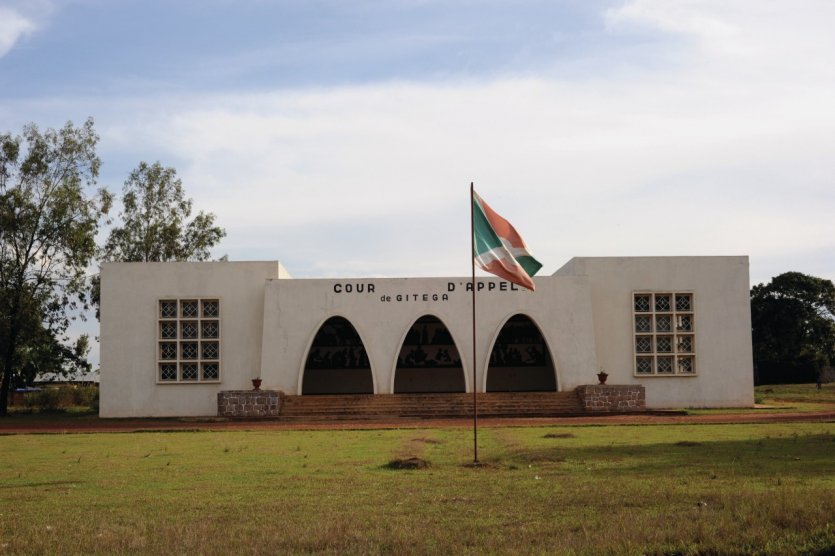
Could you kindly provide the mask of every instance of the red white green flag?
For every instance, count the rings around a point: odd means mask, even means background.
[[[492,209],[473,191],[473,205],[474,261],[477,266],[490,273],[531,290],[536,289],[532,278],[542,266],[531,254],[522,238],[511,224]]]

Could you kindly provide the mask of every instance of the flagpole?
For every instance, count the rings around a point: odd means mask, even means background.
[[[473,378],[472,384],[473,394],[473,431],[474,463],[478,463],[477,426],[477,376],[476,372],[477,366],[476,335],[476,295],[475,264],[474,260],[475,254],[474,215],[474,183],[471,181],[470,190],[471,222],[471,253],[470,257],[471,261],[472,279],[472,320]]]

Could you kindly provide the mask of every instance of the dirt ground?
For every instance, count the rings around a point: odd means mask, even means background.
[[[34,417],[22,415],[0,418],[0,435],[14,434],[45,433],[65,434],[70,433],[165,431],[284,430],[390,429],[472,427],[472,418],[452,419],[392,419],[345,421],[283,421],[279,419],[259,419],[235,420],[212,418],[149,419],[101,419],[95,416],[66,418],[60,416]],[[751,412],[699,415],[663,414],[664,413],[544,418],[479,418],[478,423],[480,427],[542,426],[602,425],[700,424],[758,423],[813,422],[835,422],[835,411],[792,413],[768,413],[751,410]]]

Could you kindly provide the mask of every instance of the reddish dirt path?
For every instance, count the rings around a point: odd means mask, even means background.
[[[14,416],[0,419],[0,434],[55,433],[59,434],[74,433],[198,430],[203,431],[244,430],[316,430],[432,428],[472,427],[472,419],[396,419],[324,422],[320,421],[297,422],[267,419],[259,420],[218,420],[210,418],[199,419],[100,419],[96,417],[54,418],[32,418],[28,416]],[[610,425],[693,424],[774,423],[807,422],[835,422],[835,410],[819,412],[787,413],[773,413],[751,412],[727,414],[689,415],[640,414],[570,417],[538,418],[479,418],[479,427],[537,426]]]

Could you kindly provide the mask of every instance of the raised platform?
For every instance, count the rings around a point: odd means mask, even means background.
[[[445,418],[468,417],[472,415],[472,394],[444,393],[440,394],[406,394],[285,396],[280,418],[291,420],[339,420],[389,418]],[[575,392],[520,392],[516,393],[482,393],[477,395],[478,415],[484,417],[542,417],[560,415],[575,415],[584,414]]]
[[[310,395],[285,395],[279,391],[227,391],[218,393],[218,415],[224,417],[268,417],[291,421],[366,420],[400,418],[459,418],[471,416],[473,398],[471,393],[371,394]],[[579,386],[576,391],[558,392],[501,392],[477,394],[478,413],[479,417],[550,417],[587,415],[600,412],[638,412],[645,409],[643,387],[634,385],[624,386],[594,386]]]

